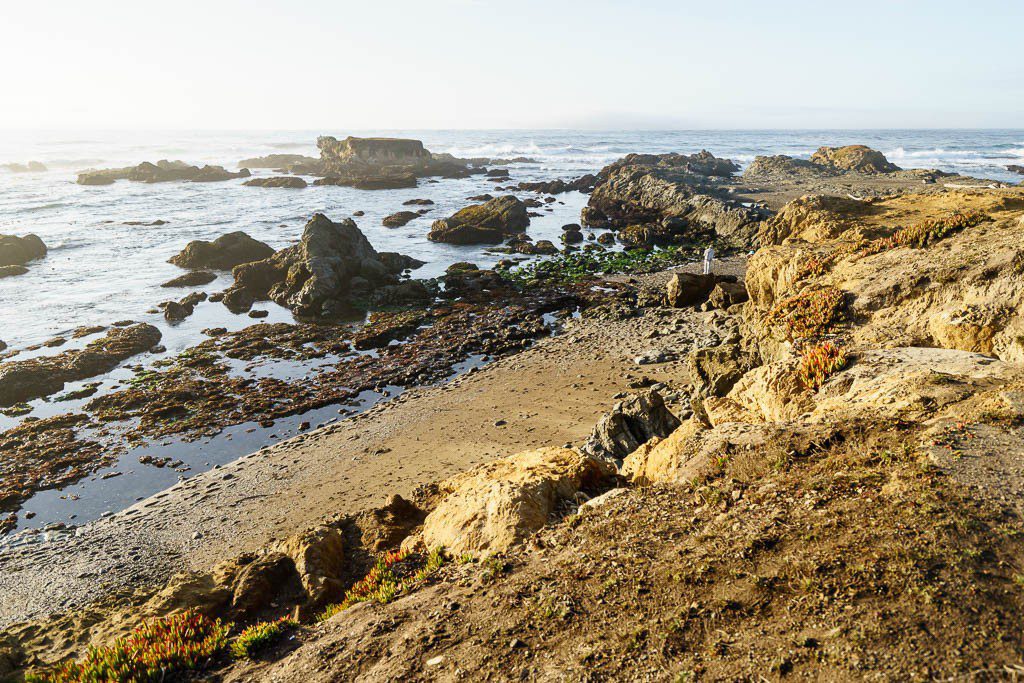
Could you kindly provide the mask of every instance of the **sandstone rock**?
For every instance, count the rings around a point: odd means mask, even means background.
[[[631,452],[624,459],[619,473],[633,483],[639,485],[647,485],[655,483],[677,483],[690,480],[699,474],[705,463],[694,447],[694,437],[706,429],[697,419],[689,419],[663,438],[654,437]]]
[[[510,234],[528,227],[529,221],[524,203],[511,194],[487,201],[483,204],[466,207],[448,218],[435,221],[427,238],[433,241],[457,244],[500,243]]]
[[[198,270],[194,270],[179,276],[162,284],[161,287],[167,288],[200,286],[212,282],[217,279],[217,274],[208,271]]]
[[[338,599],[344,592],[344,580],[347,570],[345,547],[343,537],[336,527],[321,525],[306,530],[286,540],[277,547],[278,551],[291,558],[309,600],[313,605],[324,605],[329,601]]]
[[[428,548],[443,546],[453,554],[502,552],[521,542],[548,523],[551,516],[565,501],[572,501],[578,492],[598,493],[614,484],[614,468],[600,460],[568,449],[546,448],[519,454],[484,464],[444,482],[440,487],[442,498],[437,507],[426,517],[423,528],[423,541]]]
[[[211,268],[219,270],[229,270],[241,264],[262,260],[274,254],[274,250],[269,245],[249,237],[245,232],[237,231],[220,236],[212,241],[196,240],[188,243],[180,253],[170,259],[169,262],[184,268]]]
[[[382,221],[382,224],[386,227],[400,227],[419,217],[420,214],[410,211],[401,211],[385,217]]]
[[[739,282],[718,281],[709,295],[707,300],[703,306],[704,310],[726,309],[734,305],[746,302],[748,298],[747,290],[744,284]]]
[[[10,235],[0,235],[0,266],[24,265],[33,260],[44,257],[47,252],[47,248],[40,238],[32,233],[21,237]]]
[[[248,620],[271,608],[277,603],[283,602],[282,596],[290,596],[294,599],[301,595],[300,579],[294,563],[290,557],[281,552],[271,552],[255,558],[240,567],[233,582],[230,607],[238,617]]]
[[[864,173],[889,173],[901,170],[899,167],[889,162],[882,153],[862,145],[850,145],[837,148],[829,147],[821,147],[811,157],[811,162],[840,171],[854,171]]]
[[[357,525],[360,531],[362,545],[365,550],[376,553],[396,549],[418,527],[424,522],[427,513],[414,504],[398,495],[393,495],[385,505],[357,516]]]
[[[694,393],[698,396],[725,396],[729,391],[755,364],[748,353],[743,352],[738,344],[724,344],[714,347],[696,350],[687,357],[687,367],[694,385]]]
[[[84,185],[108,185],[118,180],[125,179],[138,182],[153,183],[178,181],[201,182],[218,182],[233,179],[250,177],[250,172],[246,169],[232,173],[219,166],[193,166],[181,161],[173,161],[161,160],[156,163],[144,162],[136,166],[116,169],[86,171],[79,174],[76,183]]]
[[[605,460],[620,461],[642,444],[654,437],[666,437],[681,424],[677,417],[668,410],[660,394],[652,390],[647,390],[630,396],[616,404],[611,412],[601,417],[588,440],[581,448],[583,452]]]
[[[666,287],[666,301],[668,306],[675,308],[697,306],[705,302],[719,280],[714,274],[674,273],[671,277]]]
[[[308,184],[304,179],[296,176],[278,176],[274,177],[268,177],[254,178],[242,184],[246,186],[270,188],[278,188],[299,189],[306,188]]]
[[[224,304],[246,311],[253,301],[270,299],[300,315],[320,316],[351,315],[358,307],[358,301],[368,301],[374,293],[387,286],[399,284],[396,274],[420,262],[395,254],[378,254],[350,218],[335,224],[322,214],[315,214],[305,227],[300,243],[279,251],[268,258],[240,265],[232,271],[236,282],[225,294]]]
[[[164,587],[145,603],[142,609],[145,614],[156,617],[167,616],[189,610],[193,610],[212,618],[218,617],[231,602],[232,594],[231,588],[220,581],[211,573],[183,572],[172,576]]]
[[[105,336],[92,342],[82,349],[67,351],[55,356],[45,356],[19,361],[0,362],[0,406],[8,406],[56,393],[62,389],[65,383],[84,379],[113,370],[122,361],[138,353],[151,349],[160,341],[161,334],[157,328],[147,324],[138,324],[127,327],[110,329]]]

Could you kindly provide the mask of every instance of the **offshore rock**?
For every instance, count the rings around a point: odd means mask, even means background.
[[[308,184],[304,179],[294,176],[274,176],[276,177],[254,178],[242,184],[246,186],[273,188],[302,189],[306,188]]]
[[[838,148],[823,146],[811,156],[811,162],[839,171],[853,171],[863,173],[889,173],[901,170],[899,167],[889,162],[881,152],[862,145],[849,145]]]
[[[41,239],[32,233],[21,237],[10,235],[0,235],[0,266],[24,265],[30,261],[44,257],[47,252],[47,248]]]
[[[526,228],[529,223],[526,204],[510,194],[487,201],[483,204],[473,205],[460,210],[450,217],[433,222],[428,238],[432,241],[459,244],[499,243],[512,234]]]
[[[76,183],[83,185],[109,185],[118,180],[125,179],[137,182],[153,183],[177,181],[202,182],[218,182],[233,179],[250,177],[250,172],[246,169],[236,172],[230,172],[220,166],[193,166],[181,161],[160,160],[156,163],[144,162],[132,167],[113,169],[85,171],[79,174]]]
[[[242,231],[237,231],[220,236],[213,241],[196,240],[191,242],[178,254],[168,261],[183,268],[210,268],[218,270],[229,270],[241,264],[264,259],[272,255],[275,251],[268,245],[252,238]]]

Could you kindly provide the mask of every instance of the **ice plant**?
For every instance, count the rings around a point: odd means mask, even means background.
[[[297,620],[287,616],[273,621],[259,622],[246,627],[231,644],[230,649],[232,655],[238,659],[249,658],[275,642],[288,631],[298,626]]]
[[[382,554],[378,559],[375,565],[365,577],[353,585],[340,603],[331,605],[318,617],[318,621],[323,621],[357,603],[371,601],[386,605],[401,594],[418,586],[424,582],[449,560],[443,548],[439,546],[425,556],[405,550],[400,550]]]
[[[833,287],[805,290],[776,304],[768,314],[769,323],[785,325],[789,340],[804,339],[822,335],[830,330],[833,325],[841,319],[844,305],[844,297],[843,292]]]
[[[29,676],[25,680],[49,683],[94,682],[141,683],[164,680],[170,673],[202,668],[210,659],[221,652],[226,646],[229,627],[218,620],[212,620],[194,611],[188,611],[177,615],[147,622],[128,635],[105,647],[90,647],[84,660],[68,662],[52,670]]]
[[[901,247],[923,248],[968,227],[973,227],[990,218],[982,212],[972,210],[964,212],[956,211],[946,219],[931,219],[919,224],[897,230],[889,237],[873,240],[862,246],[859,252],[862,255],[876,254],[886,250]]]
[[[848,354],[844,348],[830,341],[821,343],[805,348],[802,353],[799,375],[804,387],[810,390],[816,390],[833,374],[843,369],[848,361]]]

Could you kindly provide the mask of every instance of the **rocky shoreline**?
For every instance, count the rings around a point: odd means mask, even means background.
[[[1018,471],[1023,401],[1018,232],[1024,221],[1022,190],[934,171],[904,171],[865,146],[820,149],[809,161],[760,156],[745,171],[711,154],[630,155],[574,186],[592,188],[581,222],[631,250],[611,252],[570,225],[562,252],[531,266],[457,264],[437,283],[401,279],[410,263],[376,252],[354,225],[314,216],[300,245],[233,266],[238,299],[270,298],[317,320],[223,331],[121,389],[91,398],[81,413],[28,422],[0,435],[24,479],[9,488],[3,504],[17,506],[31,489],[70,482],[113,454],[103,432],[133,444],[167,437],[200,438],[241,422],[265,425],[393,385],[408,389],[393,401],[200,474],[103,520],[26,537],[0,552],[0,664],[13,673],[79,655],[86,644],[104,644],[152,619],[193,612],[240,626],[294,616],[293,637],[256,661],[215,657],[206,666],[219,680],[310,680],[475,677],[552,677],[556,671],[616,677],[787,675],[916,678],[957,675],[1024,656],[1017,640],[992,635],[1022,627],[1012,558],[1020,554],[1024,490]],[[320,139],[325,176],[380,185],[457,171],[413,142]],[[447,239],[483,239],[517,252],[530,218],[519,198],[491,197],[434,224]],[[327,361],[301,380],[239,375],[237,364]],[[0,387],[13,372],[76,367],[78,350],[44,359],[0,362]],[[364,325],[336,321],[388,287],[418,289],[418,297],[380,295]],[[734,254],[704,276],[693,261],[707,243]],[[474,356],[493,361],[441,385],[455,366]],[[916,618],[913,652],[900,645]],[[305,158],[269,162],[310,166]]]

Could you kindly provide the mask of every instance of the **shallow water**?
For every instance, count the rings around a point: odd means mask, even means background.
[[[161,301],[183,296],[188,289],[162,289],[158,285],[183,272],[166,261],[192,239],[209,239],[239,229],[280,249],[297,240],[308,217],[318,210],[337,220],[361,210],[367,213],[356,222],[379,251],[398,251],[428,262],[414,276],[434,277],[455,261],[468,260],[488,266],[500,258],[481,247],[442,245],[425,240],[431,221],[467,205],[466,197],[492,190],[495,184],[480,177],[457,180],[422,181],[415,189],[368,191],[339,187],[312,187],[296,190],[242,187],[242,179],[220,183],[164,183],[151,185],[121,181],[106,187],[85,187],[74,184],[76,172],[91,167],[114,167],[167,158],[233,167],[243,158],[278,152],[316,154],[315,141],[320,132],[344,136],[348,131],[212,132],[0,132],[0,163],[40,160],[51,169],[43,174],[15,174],[0,170],[0,233],[37,233],[52,250],[25,275],[0,280],[0,339],[17,349],[85,324],[107,324],[120,319],[160,320],[145,312]],[[356,134],[408,136],[422,139],[430,150],[465,156],[509,157],[528,156],[539,163],[509,165],[511,184],[526,180],[578,177],[630,152],[693,152],[705,148],[745,165],[757,154],[780,153],[807,157],[821,144],[863,143],[884,151],[894,163],[910,167],[932,167],[1010,181],[1024,179],[1005,170],[1007,164],[1024,163],[1024,131],[675,131],[641,132],[501,131],[364,131]],[[529,230],[534,239],[557,238],[562,224],[577,221],[586,197],[570,192],[542,218],[534,219]],[[429,213],[399,229],[382,227],[381,218],[402,208],[403,200],[423,197],[437,202]],[[218,306],[213,324],[224,325],[235,316]],[[202,289],[216,292],[230,283],[228,273]],[[126,226],[125,221],[169,220],[165,226]]]

